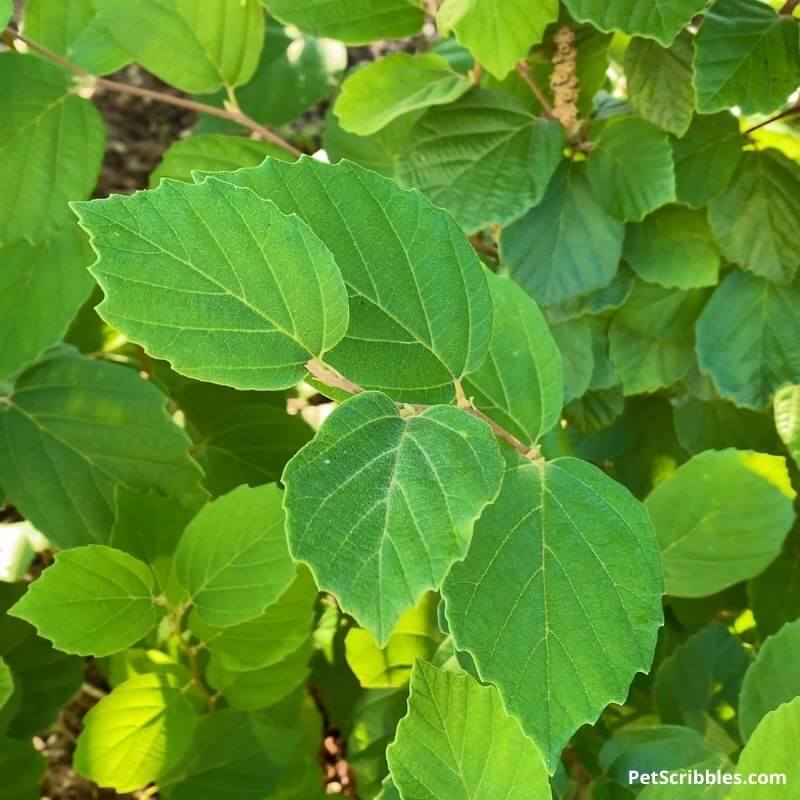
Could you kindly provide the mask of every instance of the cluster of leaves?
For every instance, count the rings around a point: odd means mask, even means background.
[[[324,722],[345,738],[352,786],[361,798],[541,800],[590,796],[595,800],[789,800],[800,786],[800,531],[794,514],[800,459],[800,136],[792,124],[791,96],[800,84],[800,31],[793,7],[752,0],[442,0],[437,9],[399,0],[27,0],[18,47],[0,54],[0,485],[22,522],[3,524],[0,545],[26,543],[0,587],[0,799],[35,798],[44,762],[30,744],[82,683],[82,657],[94,656],[112,690],[87,714],[72,761],[77,774],[123,793],[154,784],[161,797],[308,800],[324,797],[316,754]],[[86,89],[126,90],[100,77],[134,61],[190,96],[202,115],[195,134],[171,146],[143,192],[90,201],[104,152],[104,125]],[[645,787],[628,784],[628,772],[690,768],[726,773],[787,772],[788,786]],[[293,122],[321,102],[327,104],[319,157],[297,156],[306,136]],[[348,71],[348,46],[406,37],[408,46]],[[34,528],[55,552],[54,563],[26,584]]]

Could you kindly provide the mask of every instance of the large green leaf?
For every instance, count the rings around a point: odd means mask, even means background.
[[[742,685],[739,712],[739,724],[743,740],[747,741],[766,714],[778,708],[781,704],[789,702],[800,695],[800,675],[789,666],[797,664],[800,657],[800,619],[782,627],[777,633],[766,640],[760,650],[754,664],[747,672]]]
[[[345,80],[333,111],[339,118],[341,127],[348,131],[365,136],[376,132],[403,114],[436,105],[451,103],[463,95],[472,85],[468,78],[453,71],[443,57],[435,53],[425,53],[413,56],[406,53],[396,53],[371,63],[358,70]]]
[[[794,520],[793,501],[795,494],[790,485],[785,460],[776,456],[728,449],[721,451],[706,451],[695,456],[655,488],[647,498],[646,503],[662,552],[667,593],[679,597],[703,597],[757,575],[778,555],[783,541]]]
[[[257,617],[288,588],[294,577],[295,568],[289,553],[284,526],[284,514],[281,506],[282,494],[275,484],[255,488],[241,486],[201,509],[185,530],[175,555],[176,576],[186,589],[200,619],[210,625],[220,627],[231,626]]]
[[[0,105],[4,109],[0,121],[0,161],[4,165],[0,177],[0,243],[24,237],[38,238],[53,231],[69,218],[67,201],[87,197],[94,187],[104,152],[105,131],[100,115],[91,103],[70,92],[71,79],[68,73],[37,57],[5,52],[0,54]]]
[[[507,713],[495,687],[481,685],[472,678],[442,671],[423,661],[417,661],[413,670],[407,716],[400,722],[394,743],[388,748],[387,756],[392,778],[402,797],[423,800],[470,800],[481,797],[509,800],[547,800],[550,796],[547,772],[535,745],[525,735],[518,722]]]
[[[688,373],[694,362],[694,324],[707,298],[707,292],[700,290],[674,291],[650,284],[638,283],[629,297],[613,318],[609,331],[609,352],[626,394],[650,392],[674,384]]]
[[[517,221],[503,229],[500,241],[501,256],[516,281],[541,304],[550,305],[581,296],[608,285],[614,277],[620,261],[625,230],[622,223],[608,215],[590,188],[582,165],[570,161],[561,165],[554,175],[541,201]]]
[[[103,787],[110,787],[121,793],[137,790],[158,779],[175,765],[190,745],[196,722],[196,715],[186,695],[185,688],[172,675],[151,673],[134,677],[117,687],[86,714],[73,759],[74,770],[79,774]]]
[[[245,83],[254,73],[261,51],[264,33],[263,11],[258,0],[141,0],[133,4],[122,0],[93,0],[101,20],[118,43],[123,47],[144,67],[165,81],[187,92],[198,93],[211,92],[225,85],[231,87]]]
[[[194,613],[190,618],[190,629],[202,641],[214,660],[226,669],[236,672],[247,672],[276,664],[300,648],[308,638],[314,613],[314,601],[318,592],[308,570],[301,568],[291,585],[260,616],[242,623],[224,628],[216,628],[205,623]]]
[[[800,383],[800,318],[796,310],[800,305],[800,283],[798,279],[788,286],[781,286],[745,272],[735,271],[727,276],[716,290],[700,316],[697,326],[697,347],[700,366],[703,372],[710,375],[718,392],[740,405],[759,409],[770,403],[774,392],[786,383]]]
[[[173,570],[174,566],[174,554],[184,529],[192,517],[192,511],[173,497],[167,497],[153,491],[144,492],[117,485],[115,496],[115,517],[110,538],[110,545],[135,557],[149,566],[155,578],[159,593],[164,594],[170,602],[175,600],[177,594],[184,594],[174,586]]]
[[[679,646],[659,665],[653,687],[660,718],[665,723],[685,725],[701,733],[710,741],[720,741],[726,734],[718,729],[725,723],[731,728],[731,719],[737,707],[743,678],[752,660],[751,652],[746,649],[738,637],[731,633],[721,623],[714,623],[696,633]],[[735,730],[728,730],[730,752],[736,748]]]
[[[675,200],[675,175],[671,149],[667,135],[649,123],[633,116],[610,121],[602,130],[587,161],[587,175],[594,194],[610,215],[625,221],[639,221],[647,214],[664,205]]]
[[[398,158],[398,180],[405,185],[417,187],[435,203],[448,209],[470,234],[494,223],[504,224],[512,221],[540,202],[552,175],[561,160],[564,141],[563,129],[557,122],[533,116],[522,102],[507,93],[476,89],[454,103],[429,109],[413,127]]]
[[[221,134],[203,134],[177,140],[167,149],[159,165],[150,175],[149,184],[151,188],[157,187],[162,178],[191,181],[193,171],[219,172],[257,166],[268,156],[279,159],[291,160],[290,154],[273,144],[259,140]]]
[[[117,71],[132,60],[132,56],[113,39],[107,27],[99,17],[93,0],[71,0],[67,3],[60,0],[27,0],[24,9],[24,23],[25,35],[41,45],[64,56],[71,62],[96,75],[101,75]]]
[[[56,351],[18,377],[8,398],[0,407],[0,481],[10,497],[24,515],[55,544],[63,548],[108,541],[114,517],[114,488],[119,484],[135,489],[156,489],[190,503],[204,494],[199,485],[201,471],[188,455],[188,437],[175,425],[165,409],[167,399],[133,370],[77,356],[73,351]]]
[[[454,31],[456,37],[492,75],[501,79],[514,69],[517,62],[525,57],[533,45],[541,41],[548,25],[557,20],[559,9],[557,0],[540,0],[534,3],[520,2],[516,0],[445,0],[438,9],[436,20],[439,31],[444,36]]]
[[[563,402],[563,372],[560,353],[543,316],[535,304],[513,281],[486,271],[495,309],[492,336],[487,357],[482,366],[464,379],[464,390],[478,408],[509,432],[532,446],[542,434],[551,429],[559,419]]]
[[[428,592],[417,605],[402,615],[384,648],[377,647],[369,631],[359,628],[350,628],[345,639],[345,650],[347,662],[362,687],[377,688],[401,687],[407,685],[415,659],[432,660],[443,638],[437,623],[438,596]]]
[[[624,64],[629,103],[640,117],[677,136],[683,136],[690,126],[695,108],[695,95],[692,79],[691,63],[693,52],[692,36],[684,32],[668,49],[649,39],[634,38],[625,51]]]
[[[789,282],[797,274],[800,263],[797,256],[796,232],[800,226],[800,209],[795,201],[800,192],[800,166],[777,150],[770,149],[745,153],[728,187],[712,201],[709,207],[709,219],[725,256],[731,261],[765,278],[781,283]]]
[[[267,125],[280,125],[296,120],[317,103],[330,95],[340,82],[341,75],[347,64],[347,50],[341,42],[309,35],[292,26],[284,27],[268,18],[262,55],[253,78],[236,92],[238,102],[243,111],[257,121]],[[225,93],[219,93],[218,105],[224,105]],[[282,158],[286,161],[286,152],[282,151]]]
[[[133,645],[155,627],[161,615],[155,596],[155,582],[151,571],[145,564],[128,554],[103,545],[90,545],[60,552],[53,563],[8,612],[12,615],[25,620],[35,626],[40,636],[50,640],[61,651],[83,655],[105,656]]]
[[[311,4],[305,0],[262,0],[269,12],[287,25],[295,25],[302,30],[315,35],[337,39],[349,44],[366,44],[376,39],[407,37],[417,33],[423,25],[424,14],[421,4],[413,0],[319,0]]]
[[[82,225],[88,231],[99,258],[92,270],[107,297],[97,310],[107,322],[144,347],[152,356],[167,358],[181,374],[241,388],[275,389],[291,387],[306,375],[305,363],[335,347],[348,328],[347,293],[336,263],[327,248],[301,220],[285,215],[272,203],[262,200],[250,191],[210,177],[198,185],[164,180],[158,189],[75,205]]]
[[[582,396],[590,386],[595,366],[593,351],[594,339],[592,329],[587,318],[578,317],[551,324],[550,329],[561,354],[564,377],[564,402],[568,403]]]
[[[0,25],[5,27],[11,19],[14,11],[12,0],[0,0]]]
[[[776,633],[786,623],[800,618],[800,529],[797,522],[785,541],[781,554],[759,575],[747,583],[747,593],[759,632],[764,636]]]
[[[436,405],[406,419],[386,395],[372,392],[358,395],[332,413],[313,440],[288,463],[283,476],[290,548],[294,557],[309,564],[321,589],[334,593],[343,609],[352,615],[384,645],[401,614],[417,602],[425,590],[438,588],[451,564],[465,555],[476,519],[497,494],[502,476],[502,459],[489,427],[459,409]]]
[[[654,39],[666,46],[670,44],[682,28],[704,9],[707,0],[619,0],[612,2],[605,0],[565,0],[565,4],[573,16],[580,21],[590,22],[603,31],[620,30],[630,34]]]
[[[792,385],[781,388],[774,396],[774,415],[777,431],[788,451],[798,465],[800,465],[800,385]]]
[[[712,115],[699,115],[695,116],[686,134],[680,139],[673,142],[677,197],[679,202],[695,208],[703,206],[726,188],[732,177],[740,160],[745,139],[739,131],[739,123],[736,117],[726,111]]]
[[[539,746],[551,771],[555,769],[562,747],[582,724],[594,721],[609,702],[623,702],[635,673],[649,669],[662,616],[661,605],[662,583],[658,548],[646,510],[621,486],[588,463],[566,457],[539,465],[517,457],[509,464],[499,498],[481,516],[466,559],[454,565],[443,586],[450,631],[457,647],[472,654],[480,677],[497,685],[505,706]]]
[[[796,697],[765,716],[751,736],[739,759],[736,772],[742,779],[731,789],[730,800],[793,800],[796,795],[795,789],[800,779],[800,697]],[[783,778],[781,783],[751,785],[748,780],[752,775],[775,773]]]
[[[295,744],[293,734],[288,730],[268,725],[253,715],[227,709],[199,718],[193,738],[184,758],[172,771],[159,781],[159,794],[167,800],[260,800],[271,795],[276,787],[289,755]]]
[[[696,38],[694,63],[698,105],[700,112],[709,113],[737,106],[746,114],[772,112],[784,103],[800,82],[800,50],[797,23],[786,15],[780,15],[767,4],[756,0],[717,0],[709,10]]]
[[[479,367],[486,355],[491,329],[491,300],[477,256],[451,216],[415,192],[403,191],[394,183],[350,162],[328,165],[306,157],[291,165],[268,160],[260,167],[229,174],[228,180],[245,186],[276,203],[285,214],[298,214],[331,251],[347,285],[350,298],[350,327],[344,339],[326,358],[327,362],[364,388],[384,391],[397,401],[426,403],[447,402],[454,398],[453,380]]]
[[[35,245],[24,239],[0,247],[0,370],[0,378],[5,378],[37,358],[42,352],[62,339],[70,323],[91,291],[92,281],[87,269],[92,260],[92,254],[87,241],[77,226],[68,223],[57,233]]]
[[[42,777],[47,765],[42,755],[38,753],[31,742],[5,737],[0,737],[0,772],[3,776],[3,782],[0,786],[0,800],[38,800],[41,796],[38,785]]]
[[[624,251],[625,260],[643,280],[669,288],[686,289],[716,285],[720,263],[720,252],[715,242],[704,211],[695,211],[680,205],[670,205],[659,209],[646,217],[642,222],[632,224],[627,227]]]

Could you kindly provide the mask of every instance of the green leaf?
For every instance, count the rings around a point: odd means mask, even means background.
[[[495,687],[479,685],[473,678],[442,671],[418,659],[413,669],[407,715],[399,724],[395,741],[388,749],[387,754],[392,779],[403,798],[468,800],[478,797],[504,798],[508,800],[543,800],[550,795],[547,772],[535,745],[526,737],[517,721],[507,713]]]
[[[107,27],[99,17],[93,0],[71,0],[65,3],[60,0],[27,0],[24,9],[24,23],[25,35],[40,45],[60,54],[76,65],[96,75],[103,75],[117,71],[132,61],[132,56],[113,39]]]
[[[146,674],[135,677],[117,687],[88,712],[84,720],[84,727],[78,738],[73,764],[76,773],[104,787],[110,787],[121,793],[137,790],[166,774],[179,760],[190,745],[196,722],[195,712],[185,694],[185,688],[171,675]]]
[[[104,151],[105,133],[102,118],[91,103],[70,92],[71,79],[68,73],[37,57],[7,52],[0,54],[0,105],[4,109],[0,122],[0,161],[3,165],[0,181],[0,242],[8,242],[20,238],[41,238],[61,226],[69,217],[67,201],[87,197],[95,186]]]
[[[574,18],[582,22],[589,22],[604,31],[620,30],[628,34],[654,39],[667,47],[683,27],[705,8],[706,4],[705,0],[621,0],[611,3],[606,0],[565,0],[565,4]]]
[[[777,633],[766,640],[758,653],[756,660],[745,676],[741,689],[741,695],[739,711],[739,724],[743,740],[747,741],[765,716],[783,704],[789,702],[800,695],[800,678],[795,670],[787,669],[788,665],[796,664],[800,655],[800,619],[783,626]]]
[[[741,271],[735,271],[728,275],[715,291],[699,318],[697,325],[697,350],[701,371],[710,375],[719,394],[732,400],[738,405],[759,409],[770,403],[774,392],[785,384],[800,382],[800,318],[795,311],[800,305],[800,282],[796,280],[788,286],[782,286]]]
[[[677,201],[693,208],[700,208],[722,192],[730,182],[742,155],[742,147],[745,140],[739,130],[739,121],[727,111],[712,115],[696,115],[686,133],[681,139],[672,141],[676,179]]]
[[[707,298],[707,293],[702,290],[675,291],[639,282],[626,302],[615,314],[609,330],[609,353],[626,394],[639,394],[670,386],[685,376],[694,362],[694,324]]]
[[[507,431],[531,446],[558,422],[563,404],[563,373],[560,353],[543,316],[533,301],[511,280],[486,271],[494,306],[494,323],[487,358],[479,369],[464,378],[464,391],[477,407]]]
[[[176,577],[187,590],[199,618],[208,625],[224,627],[238,624],[257,617],[287,589],[294,577],[295,568],[289,553],[284,526],[284,514],[281,506],[282,494],[275,484],[255,488],[241,486],[201,509],[185,530],[175,555]]]
[[[578,317],[557,322],[550,325],[551,332],[561,353],[564,376],[564,400],[565,404],[583,395],[589,387],[594,372],[593,334],[587,319]]]
[[[424,13],[421,5],[414,0],[320,0],[311,4],[304,0],[262,0],[270,13],[287,25],[295,25],[302,30],[317,36],[328,37],[353,45],[367,44],[376,39],[408,37],[418,33],[424,21]]]
[[[737,407],[728,401],[720,399],[704,401],[689,397],[673,399],[675,428],[678,439],[683,447],[692,455],[711,449],[720,450],[732,447],[741,450],[755,450],[759,452],[776,452],[777,438],[772,420],[768,414]]]
[[[385,127],[388,123],[409,112],[455,101],[471,88],[472,84],[466,77],[452,71],[443,57],[434,53],[425,53],[413,56],[406,53],[395,53],[368,64],[345,79],[333,110],[339,118],[342,129],[361,135],[370,135]]]
[[[693,53],[692,36],[684,31],[669,48],[664,48],[654,41],[642,38],[634,38],[625,51],[624,64],[629,103],[639,116],[662,129],[679,137],[686,133],[691,123],[695,106],[695,92],[692,83],[692,71],[691,64]]]
[[[552,175],[561,160],[564,141],[563,128],[553,120],[545,120],[531,114],[522,102],[507,93],[476,89],[450,105],[430,108],[413,127],[398,159],[398,179],[401,184],[417,187],[435,203],[448,209],[470,234],[494,223],[504,224],[512,221],[540,202]]]
[[[13,675],[7,663],[0,657],[0,710],[6,705],[12,696],[15,688]]]
[[[676,648],[659,666],[653,687],[661,722],[685,725],[703,734],[708,742],[730,737],[728,753],[738,748],[735,729],[731,724],[731,719],[737,707],[743,678],[752,661],[752,656],[739,639],[719,623],[714,623],[696,633]]]
[[[481,679],[496,684],[506,707],[538,745],[550,770],[554,770],[562,747],[582,724],[596,720],[607,703],[624,701],[634,674],[649,669],[662,616],[661,605],[662,583],[658,547],[645,509],[627,491],[590,464],[565,457],[539,465],[516,457],[509,464],[499,498],[481,516],[466,558],[453,566],[442,588],[450,631],[457,648],[473,655]]]
[[[559,10],[557,0],[541,0],[535,3],[518,3],[514,0],[445,0],[438,9],[436,20],[439,31],[444,37],[454,31],[457,41],[471,51],[477,61],[481,62],[492,75],[501,79],[514,69],[517,62],[525,57],[532,46],[542,41],[546,27],[557,20]]]
[[[587,174],[594,195],[612,217],[626,221],[639,221],[652,211],[675,200],[675,176],[671,149],[667,135],[649,123],[632,116],[610,121],[602,130],[588,159]]]
[[[57,553],[54,563],[29,588],[25,594],[8,612],[34,625],[39,635],[52,641],[58,650],[79,655],[105,656],[133,645],[155,627],[161,616],[154,594],[155,585],[151,570],[139,560],[123,552],[101,545],[90,545]]]
[[[567,161],[558,168],[540,202],[517,221],[503,229],[500,240],[501,259],[517,282],[540,303],[547,306],[576,298],[608,285],[615,275],[621,258],[624,235],[624,224],[609,216],[590,188],[584,169],[579,163]]]
[[[57,546],[66,548],[84,544],[108,542],[114,517],[114,490],[117,485],[139,490],[156,489],[190,504],[205,494],[199,486],[200,470],[187,454],[188,437],[176,426],[165,408],[166,398],[133,370],[81,357],[68,350],[58,350],[17,377],[11,394],[0,408],[0,481],[21,513]]]
[[[292,584],[259,617],[233,626],[218,628],[208,625],[194,612],[190,618],[190,629],[205,645],[212,657],[221,666],[231,671],[246,672],[274,665],[299,649],[308,639],[314,612],[314,602],[317,595],[317,589],[307,569],[301,568]]]
[[[680,205],[668,205],[649,215],[640,223],[632,223],[627,227],[624,252],[625,260],[643,280],[669,288],[686,289],[716,285],[720,263],[720,254],[704,211],[695,211]]]
[[[141,0],[134,4],[121,0],[92,0],[102,21],[107,27],[114,39],[144,67],[166,82],[190,93],[212,92],[224,85],[233,87],[247,82],[255,70],[262,48],[264,32],[263,10],[257,0],[240,0],[232,3],[227,0]]]
[[[47,765],[44,759],[34,748],[32,742],[3,737],[0,737],[0,772],[3,776],[3,782],[0,786],[0,800],[37,800],[41,795],[39,788],[39,784]]]
[[[800,224],[800,210],[794,200],[800,193],[800,166],[776,150],[771,148],[764,151],[753,151],[745,153],[728,187],[709,204],[709,219],[725,256],[731,261],[765,278],[780,283],[789,283],[798,272],[796,232]]]
[[[800,385],[785,386],[775,394],[774,403],[775,426],[780,437],[789,453],[798,465],[800,465]]]
[[[797,522],[785,541],[780,555],[759,575],[747,583],[747,593],[759,632],[764,636],[774,634],[786,623],[800,618],[800,529]]]
[[[130,554],[151,567],[159,593],[163,594],[171,601],[175,599],[173,583],[173,557],[184,529],[194,514],[192,510],[184,506],[175,497],[166,497],[152,491],[146,492],[130,489],[118,484],[115,494],[115,517],[109,542],[112,547]]]
[[[0,726],[14,737],[29,738],[52,726],[64,706],[79,688],[84,678],[82,659],[55,651],[48,642],[37,637],[33,627],[19,619],[9,616],[6,612],[22,595],[27,585],[22,583],[0,583],[0,655],[9,666],[14,676],[15,692],[10,702],[0,713]]]
[[[320,589],[334,593],[343,609],[374,634],[379,646],[385,645],[400,615],[418,601],[426,589],[437,589],[452,563],[465,555],[476,519],[498,493],[502,475],[502,459],[489,427],[459,409],[437,405],[407,419],[385,395],[371,392],[358,395],[334,411],[311,441],[287,465],[283,477],[289,541],[293,557],[310,565]]]
[[[413,664],[417,658],[430,661],[434,656],[443,638],[437,623],[438,596],[428,592],[417,605],[402,615],[384,647],[378,647],[369,631],[359,628],[350,628],[344,641],[347,661],[363,688],[389,688],[403,686],[408,683]]]
[[[733,786],[729,800],[792,800],[795,793],[795,787],[800,779],[800,697],[796,697],[791,702],[785,703],[765,716],[751,736],[739,759],[736,771],[737,775],[742,777],[742,782]],[[761,785],[748,784],[748,776],[766,773],[784,774],[785,784]]]
[[[553,320],[572,319],[586,315],[601,316],[620,307],[629,297],[636,282],[636,276],[626,263],[621,262],[612,280],[608,285],[548,309],[548,313]]]
[[[668,594],[680,597],[702,597],[757,575],[778,555],[783,541],[794,520],[793,501],[795,494],[791,487],[784,458],[746,451],[729,450],[707,451],[696,455],[653,490],[645,501],[662,550],[666,589]]]
[[[0,378],[8,377],[40,356],[45,350],[61,341],[74,317],[91,292],[92,281],[87,269],[92,260],[92,253],[84,234],[73,224],[68,224],[50,237],[35,244],[23,239],[0,247],[0,263],[4,264],[0,276]]]
[[[75,205],[82,225],[89,233],[99,259],[91,270],[107,296],[97,310],[106,321],[156,357],[166,357],[178,372],[196,378],[243,388],[273,389],[290,387],[306,376],[305,362],[324,353],[339,343],[348,326],[347,295],[338,267],[328,249],[300,219],[284,215],[274,204],[260,199],[250,191],[210,177],[196,186],[165,180],[158,189]]]
[[[272,706],[308,681],[308,662],[313,651],[312,640],[307,636],[298,648],[274,663],[252,670],[245,671],[227,668],[217,659],[211,659],[207,676],[210,685],[223,696],[232,708],[248,711],[255,711]]]
[[[159,165],[150,175],[149,184],[151,188],[157,187],[162,178],[167,178],[191,182],[194,169],[212,173],[257,166],[267,157],[291,161],[291,155],[281,148],[264,141],[220,134],[203,134],[177,140],[167,149]]]
[[[290,730],[268,725],[252,715],[227,709],[199,718],[193,738],[185,756],[179,764],[159,782],[159,795],[167,800],[260,800],[273,794],[295,742]]]
[[[785,15],[780,15],[766,4],[752,0],[717,0],[709,10],[696,38],[694,65],[699,112],[708,113],[739,106],[744,114],[769,113],[783,105],[800,82],[800,46],[796,21]]]
[[[12,0],[0,0],[0,25],[5,27],[11,19],[14,10]]]
[[[261,197],[272,200],[285,214],[296,214],[309,225],[334,256],[350,295],[350,327],[343,341],[326,356],[326,362],[364,388],[382,390],[398,401],[420,403],[448,402],[454,399],[453,381],[479,367],[486,355],[491,329],[491,300],[477,256],[451,216],[415,192],[402,191],[396,184],[352,163],[329,165],[303,157],[293,165],[268,160],[260,167],[229,174],[228,180],[248,187]]]

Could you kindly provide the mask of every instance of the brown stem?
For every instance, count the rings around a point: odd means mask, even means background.
[[[471,401],[465,398],[459,382],[455,384],[459,408],[485,423],[497,437],[501,439],[526,458],[532,460],[538,460],[540,456],[537,448],[527,445],[515,437],[474,406]],[[363,392],[363,388],[343,377],[324,364],[312,359],[305,364],[310,374],[325,384],[341,389],[349,394],[357,394]],[[426,410],[428,406],[416,403],[413,407],[414,413],[420,413]]]
[[[530,89],[539,102],[547,116],[553,117],[553,108],[543,91],[534,80],[530,73],[527,63],[524,61],[519,61],[516,66],[516,70]]]
[[[483,241],[483,239],[479,236],[469,236],[469,240],[473,247],[477,252],[482,253],[496,260],[499,259],[499,252],[495,247]]]
[[[197,689],[202,696],[210,713],[215,710],[217,698],[211,694],[205,684],[197,656],[197,650],[183,637],[182,622],[189,607],[188,605],[182,608],[174,617],[174,632],[182,649],[184,650],[192,677],[192,683]]]
[[[129,85],[96,76],[54,52],[7,27],[5,33],[24,43],[29,48],[37,52],[72,73],[91,80],[97,88],[141,97],[155,101],[191,110],[196,112],[229,120],[249,129],[259,138],[275,145],[298,157],[303,153],[271,130],[261,125],[238,109],[229,109],[219,108],[161,92]]]
[[[800,5],[800,0],[786,0],[785,4],[780,8],[779,15],[791,16],[796,8]]]
[[[753,132],[774,122],[787,117],[800,114],[800,104],[799,104],[785,110],[774,116],[745,130],[744,133],[746,135]],[[800,4],[800,0],[796,1]]]

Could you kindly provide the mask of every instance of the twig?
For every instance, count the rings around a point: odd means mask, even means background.
[[[197,650],[183,637],[182,622],[189,605],[183,607],[175,614],[174,621],[174,632],[182,649],[183,649],[186,655],[192,678],[192,683],[197,689],[202,696],[209,711],[214,713],[217,700],[216,695],[212,695],[205,684],[200,666],[197,657]]]
[[[782,15],[789,16],[793,15],[794,10],[800,5],[800,0],[787,0],[784,4],[780,9],[779,14]]]
[[[525,444],[492,420],[485,414],[474,406],[471,400],[465,397],[460,383],[456,382],[456,392],[458,403],[458,407],[486,424],[496,436],[504,441],[526,458],[530,460],[538,460],[540,456],[538,449]],[[340,375],[327,365],[313,359],[306,363],[306,367],[312,376],[322,382],[351,394],[363,393],[364,389]],[[429,406],[421,404],[413,404],[413,413],[420,413],[426,410]]]
[[[800,114],[800,104],[799,104],[785,110],[774,116],[751,127],[744,131],[744,136],[774,122],[790,116]],[[800,0],[796,0],[798,4],[800,4]]]
[[[524,61],[519,61],[516,66],[516,70],[530,89],[539,102],[547,116],[553,117],[553,108],[543,91],[534,80],[530,73],[527,63]]]
[[[483,241],[483,239],[479,236],[470,236],[469,240],[475,250],[491,257],[496,260],[499,259],[499,254],[498,249]]]
[[[246,127],[258,137],[279,147],[296,156],[301,156],[302,152],[274,132],[256,122],[237,108],[219,108],[161,92],[129,85],[97,76],[71,62],[60,55],[18,33],[10,28],[3,32],[22,42],[28,47],[65,69],[77,75],[91,80],[95,87],[124,94],[134,95],[155,101],[191,110],[196,112],[229,120]]]

